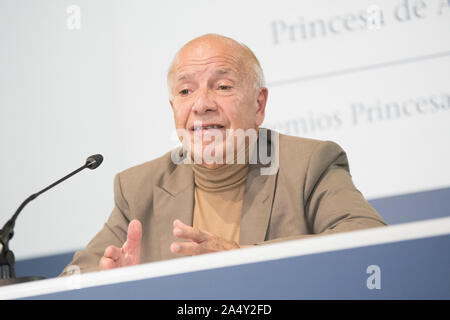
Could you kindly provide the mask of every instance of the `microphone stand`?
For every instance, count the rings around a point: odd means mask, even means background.
[[[41,194],[47,191],[62,182],[86,168],[93,169],[97,168],[103,160],[102,155],[95,155],[88,158],[85,165],[79,168],[57,181],[40,191],[28,197],[19,207],[14,214],[6,223],[0,231],[0,286],[45,279],[44,277],[36,276],[21,277],[17,278],[15,276],[15,259],[14,254],[9,247],[9,242],[14,234],[14,228],[17,217],[27,204],[36,198]]]

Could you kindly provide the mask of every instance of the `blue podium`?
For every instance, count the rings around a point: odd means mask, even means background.
[[[181,299],[185,300],[206,299],[244,300],[287,299],[450,299],[450,217],[384,227],[315,237],[258,246],[231,251],[177,259],[100,272],[81,274],[14,285],[0,288],[0,299]]]

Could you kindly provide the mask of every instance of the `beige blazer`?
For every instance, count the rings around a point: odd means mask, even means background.
[[[279,168],[276,174],[268,175],[261,175],[262,164],[250,164],[244,196],[240,230],[240,245],[264,244],[277,241],[301,238],[314,234],[325,234],[387,225],[355,187],[350,174],[346,154],[336,143],[289,136],[279,134]],[[141,246],[141,263],[177,258],[168,248],[175,239],[172,233],[174,220],[178,219],[191,226],[193,222],[194,196],[194,181],[193,172],[189,164],[173,164],[170,152],[161,157],[126,170],[116,175],[114,185],[115,207],[103,228],[89,243],[84,250],[76,252],[70,265],[76,265],[84,272],[95,271],[106,247],[112,245],[119,247],[125,242],[128,224],[133,219],[138,219],[143,225],[143,236]],[[275,144],[269,140],[269,148]]]

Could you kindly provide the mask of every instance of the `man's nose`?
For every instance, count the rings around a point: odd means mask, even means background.
[[[197,95],[195,103],[193,107],[193,111],[200,114],[205,113],[209,111],[213,111],[217,110],[217,107],[213,99],[212,99],[210,90],[206,89],[201,89],[197,91]]]

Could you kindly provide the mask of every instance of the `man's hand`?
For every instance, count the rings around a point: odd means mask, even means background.
[[[228,241],[212,234],[186,225],[179,220],[175,220],[173,224],[173,233],[176,238],[190,240],[186,242],[173,242],[170,247],[171,252],[187,256],[196,255],[207,253],[236,249],[241,247],[235,242]]]
[[[98,269],[101,270],[106,270],[121,267],[135,265],[140,263],[140,250],[142,234],[142,224],[138,220],[134,219],[129,223],[127,237],[126,241],[121,248],[116,247],[112,245],[105,249],[104,256],[100,259]]]

